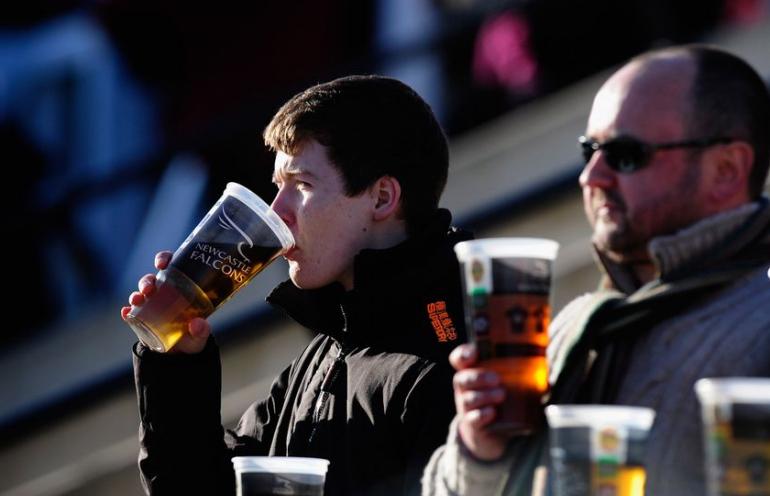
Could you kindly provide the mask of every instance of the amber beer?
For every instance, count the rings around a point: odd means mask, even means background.
[[[471,338],[476,344],[481,365],[499,373],[507,395],[491,428],[521,435],[536,430],[542,422],[542,398],[548,389],[548,369],[546,359],[546,348],[548,344],[548,328],[551,316],[550,302],[551,264],[556,255],[558,244],[550,240],[534,238],[489,238],[459,243],[455,248],[462,271],[465,296],[466,319]]]
[[[770,378],[735,378],[701,379],[696,383],[695,389],[701,403],[706,457],[705,469],[708,476],[709,494],[713,496],[770,496]]]
[[[186,332],[188,322],[195,317],[207,317],[258,274],[272,261],[291,247],[294,242],[290,231],[274,211],[254,193],[239,184],[229,182],[223,195],[173,255],[169,267],[158,272],[156,291],[142,306],[133,306],[126,321],[146,345],[154,350],[162,352],[168,351]]]
[[[530,431],[537,426],[542,418],[541,399],[548,389],[548,370],[545,353],[548,342],[548,326],[550,322],[550,307],[547,295],[521,293],[509,295],[490,295],[486,307],[486,313],[489,319],[488,339],[478,338],[479,344],[484,343],[484,365],[498,373],[507,391],[506,397],[500,409],[501,415],[493,428],[519,432]],[[485,310],[481,305],[476,308],[477,312]]]
[[[551,405],[545,409],[550,430],[549,441],[553,475],[553,486],[555,496],[645,496],[646,473],[643,460],[648,435],[654,416],[654,411],[646,408],[622,406],[592,405]]]

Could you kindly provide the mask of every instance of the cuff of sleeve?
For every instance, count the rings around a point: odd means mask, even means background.
[[[219,367],[219,350],[213,336],[210,336],[203,350],[196,354],[170,353],[160,353],[154,351],[139,341],[133,346],[133,362],[138,382],[145,384],[174,381],[184,378],[196,380],[196,374],[210,373],[211,367]]]
[[[221,369],[218,348],[212,336],[199,354],[181,354],[157,353],[140,343],[134,344],[133,351],[134,379],[137,391],[142,422],[152,422],[157,425],[171,425],[178,420],[178,415],[183,411],[185,416],[198,419],[218,419],[221,393]]]
[[[452,485],[458,488],[461,494],[490,494],[505,482],[511,460],[507,453],[497,460],[491,461],[480,460],[473,456],[460,439],[458,427],[458,420],[456,416],[450,425],[445,454],[446,459],[445,469],[455,466],[453,470],[449,470],[443,475],[449,479],[456,478]],[[454,464],[450,461],[454,459]]]

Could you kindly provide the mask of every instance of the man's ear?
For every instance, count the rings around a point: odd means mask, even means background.
[[[382,176],[371,186],[371,193],[373,198],[374,204],[373,216],[375,220],[384,220],[394,215],[399,211],[401,200],[401,187],[399,181],[395,178],[391,176]]]
[[[730,204],[737,200],[744,202],[749,200],[749,179],[754,159],[754,150],[746,141],[735,141],[721,146],[714,150],[715,155],[711,173],[710,195],[715,204]]]

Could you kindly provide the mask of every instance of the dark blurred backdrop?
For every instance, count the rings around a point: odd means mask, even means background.
[[[6,181],[3,189],[11,219],[7,265],[11,267],[12,290],[27,296],[15,300],[0,341],[0,348],[45,335],[46,329],[127,294],[147,268],[156,249],[173,249],[229,180],[244,183],[269,202],[273,193],[269,180],[273,158],[262,146],[261,132],[275,110],[294,93],[314,83],[351,73],[383,73],[405,80],[430,102],[451,137],[652,46],[697,40],[720,25],[745,22],[764,15],[768,4],[759,0],[543,0],[307,0],[248,2],[225,1],[206,5],[170,0],[33,1],[4,3],[0,10],[0,149]]]

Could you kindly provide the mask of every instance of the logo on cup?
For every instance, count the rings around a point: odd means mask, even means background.
[[[477,284],[481,282],[484,276],[484,267],[480,260],[474,259],[471,266],[471,272],[473,279],[473,281]]]
[[[251,263],[251,261],[243,252],[243,245],[248,242],[249,248],[253,248],[254,244],[250,237],[229,218],[224,208],[219,218],[219,225],[224,229],[237,231],[245,240],[238,243],[237,250],[246,263]]]
[[[619,447],[620,441],[618,432],[612,428],[606,428],[601,430],[599,434],[599,442],[601,447],[603,451],[612,452],[616,452]]]

